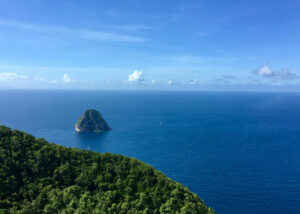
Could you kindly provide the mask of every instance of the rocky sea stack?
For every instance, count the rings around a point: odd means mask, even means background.
[[[79,119],[75,125],[75,128],[76,132],[91,132],[96,133],[108,131],[112,130],[110,128],[104,119],[103,119],[101,114],[96,110],[90,109],[91,110],[86,110],[82,116]]]

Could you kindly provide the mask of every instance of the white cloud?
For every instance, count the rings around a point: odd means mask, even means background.
[[[198,83],[198,80],[196,79],[192,79],[194,80],[191,80],[187,83],[190,85],[194,85]]]
[[[257,74],[263,76],[267,76],[272,75],[273,72],[269,66],[265,65],[261,67],[260,67],[257,72]]]
[[[18,78],[18,75],[15,73],[0,73],[0,80],[13,80]]]
[[[35,81],[42,82],[46,82],[46,79],[44,77],[36,76],[32,79]]]
[[[0,73],[0,81],[15,81],[19,80],[24,81],[24,80],[28,82],[32,81],[37,82],[52,82],[50,81],[49,81],[43,77],[39,76],[40,75],[34,76],[30,76],[20,75],[14,72],[4,72]]]
[[[23,75],[18,75],[17,73],[11,72],[4,72],[0,73],[0,80],[3,81],[11,80],[24,79],[28,79],[28,77]]]
[[[68,83],[72,81],[69,75],[68,74],[64,74],[63,77],[63,81],[64,83]]]
[[[39,75],[31,76],[29,76],[21,75],[16,72],[0,72],[0,80],[2,83],[6,82],[10,84],[18,84],[22,85],[23,84],[28,85],[28,84],[32,85],[36,85],[34,86],[41,84],[40,86],[45,86],[49,84],[52,85],[60,84],[65,83],[75,82],[75,81],[71,79],[71,78],[68,74],[64,74],[61,81],[60,82],[55,79],[49,79]]]
[[[0,25],[2,26],[6,26],[23,29],[33,31],[35,31],[48,34],[51,33],[55,34],[55,36],[59,36],[85,39],[96,40],[108,41],[123,42],[141,42],[148,41],[145,39],[140,37],[128,35],[109,32],[91,30],[85,29],[71,28],[59,26],[47,25],[42,25],[34,24],[26,22],[7,19],[0,19]],[[136,28],[141,28],[142,26],[137,25]]]
[[[182,81],[174,80],[176,81],[172,80],[168,80],[166,83],[167,85],[171,87],[178,86],[179,87],[183,85],[186,85],[190,82],[188,81]]]
[[[143,75],[143,73],[141,71],[135,70],[134,71],[132,74],[130,74],[128,78],[128,82],[135,82],[139,83],[144,82]]]
[[[296,75],[290,72],[286,69],[283,69],[279,71],[274,71],[267,65],[261,66],[258,70],[254,71],[254,74],[264,77],[276,79],[282,79],[286,80],[299,78]]]

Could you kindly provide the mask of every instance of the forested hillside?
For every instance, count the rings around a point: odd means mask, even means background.
[[[206,207],[199,197],[180,184],[170,179],[149,165],[135,159],[109,153],[101,154],[94,152],[64,147],[49,143],[42,139],[37,139],[26,133],[0,126],[0,213],[20,213],[24,214],[47,213],[51,214],[56,213],[68,214],[79,213],[146,213],[214,213],[211,209]]]

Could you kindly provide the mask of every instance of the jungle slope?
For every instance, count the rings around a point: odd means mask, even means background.
[[[212,209],[206,207],[199,197],[180,184],[170,179],[162,173],[149,165],[135,159],[108,153],[101,154],[94,152],[64,147],[49,143],[42,139],[38,139],[33,136],[17,130],[12,130],[4,126],[0,126],[0,213],[20,213],[24,214],[47,213],[130,213],[191,213],[210,214],[214,213]]]

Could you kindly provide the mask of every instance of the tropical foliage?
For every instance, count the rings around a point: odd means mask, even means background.
[[[26,133],[0,126],[0,213],[20,213],[24,214],[47,213],[51,214],[56,213],[66,214],[81,213],[133,213],[199,213],[203,214],[214,213],[211,209],[206,207],[199,197],[180,184],[170,179],[149,165],[135,159],[108,153],[101,154],[94,152],[64,147],[49,143],[43,139],[37,139]]]

